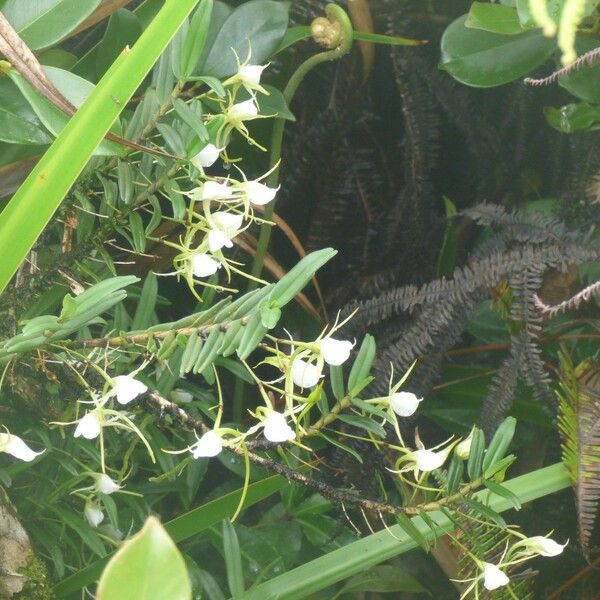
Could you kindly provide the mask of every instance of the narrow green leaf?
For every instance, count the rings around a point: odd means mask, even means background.
[[[419,546],[425,551],[429,552],[429,543],[427,538],[418,527],[416,527],[412,520],[405,514],[402,513],[396,516],[396,521],[399,527]]]
[[[521,504],[517,495],[505,487],[499,484],[492,481],[485,481],[484,484],[489,490],[498,496],[505,498],[510,501],[514,508],[518,511],[521,507]]]
[[[239,543],[234,527],[230,520],[227,519],[223,521],[222,529],[223,543],[223,552],[229,589],[233,600],[240,600],[244,593],[244,579],[242,565],[242,561]]]
[[[303,258],[282,278],[273,286],[270,295],[270,300],[275,302],[277,306],[282,307],[288,303],[306,286],[317,270],[338,253],[330,248],[325,248],[311,253]]]
[[[514,435],[516,426],[516,419],[513,417],[507,417],[498,428],[493,437],[488,447],[483,463],[483,470],[486,471],[493,465],[504,457]]]
[[[421,45],[426,42],[419,40],[401,37],[365,32],[353,31],[353,39],[356,41],[364,41],[384,45],[416,46]]]
[[[344,397],[345,393],[345,389],[343,377],[343,368],[339,365],[331,365],[329,369],[330,373],[330,384],[335,398],[339,401]]]
[[[180,69],[183,80],[188,78],[194,71],[202,53],[206,42],[212,14],[213,4],[213,0],[201,0],[201,1],[190,21],[189,28],[183,44],[180,59]]]
[[[473,435],[471,443],[467,467],[467,472],[471,481],[477,478],[481,475],[485,449],[485,439],[483,431],[481,429],[475,428],[472,434]]]
[[[369,375],[375,356],[376,346],[374,338],[368,333],[364,338],[351,370],[348,381],[348,388],[352,394],[354,392],[354,388]]]
[[[150,327],[156,303],[158,291],[158,279],[154,272],[149,271],[145,279],[140,296],[140,300],[136,309],[132,324],[132,330],[143,329]]]

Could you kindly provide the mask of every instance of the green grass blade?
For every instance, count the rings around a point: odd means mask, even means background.
[[[417,547],[417,543],[404,532],[401,527],[396,525],[386,529],[329,553],[255,587],[247,596],[247,600],[299,600],[366,569]],[[503,483],[504,487],[514,494],[522,504],[553,493],[569,486],[570,482],[566,471],[562,464],[556,464],[513,479]],[[476,498],[487,503],[493,510],[500,512],[513,508],[513,504],[509,498],[496,495],[487,490],[482,490],[475,495]],[[454,527],[452,521],[440,511],[428,512],[428,516],[440,528],[437,533],[451,531]],[[412,523],[426,539],[432,539],[434,535],[430,528],[421,517],[413,517]]]
[[[183,541],[232,516],[237,508],[243,492],[242,488],[238,489],[179,516],[163,525],[175,543]],[[104,567],[112,555],[106,557],[95,562],[76,573],[64,579],[55,586],[54,591],[57,598],[63,598],[79,590],[85,586],[93,584],[100,576]],[[269,477],[252,484],[248,488],[244,503],[245,509],[270,496],[289,484],[287,479],[278,475]]]
[[[199,0],[178,0],[166,3],[130,51],[125,50],[106,73],[88,99],[68,123],[13,197],[0,216],[0,292],[4,289],[85,166],[92,154],[191,10]]]

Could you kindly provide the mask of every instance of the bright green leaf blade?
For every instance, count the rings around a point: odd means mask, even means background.
[[[528,31],[518,35],[501,35],[465,27],[466,14],[454,21],[446,30],[441,41],[441,55],[440,68],[445,70],[462,83],[476,87],[491,87],[505,84],[526,74],[544,62],[552,53],[555,47],[555,41],[543,36],[540,30]]]
[[[97,600],[166,600],[191,600],[192,592],[184,560],[176,546],[159,522],[155,517],[150,517],[140,532],[123,544],[109,562],[100,580],[96,596]]]
[[[466,27],[507,35],[515,35],[523,32],[523,31],[516,8],[499,4],[492,4],[481,2],[473,2],[470,9],[468,16],[465,22]]]
[[[1,249],[3,258],[0,262],[0,292],[4,289],[86,164],[94,151],[190,11],[199,0],[181,0],[167,3],[129,52],[123,52],[102,79],[83,106],[72,118],[51,147],[32,171],[0,215],[0,239],[4,241]]]
[[[93,12],[100,3],[100,0],[37,0],[33,1],[15,0],[6,0],[2,7],[2,12],[20,36],[32,50],[38,50],[49,46],[59,41],[72,31],[89,15]]]

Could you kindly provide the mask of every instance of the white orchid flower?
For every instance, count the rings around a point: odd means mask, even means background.
[[[241,214],[237,214],[229,212],[217,212],[210,215],[210,220],[214,226],[208,233],[208,243],[210,252],[215,252],[223,247],[229,248],[233,246],[232,239],[238,234],[243,222],[244,216]]]
[[[106,474],[102,473],[97,477],[95,485],[97,491],[104,494],[109,495],[121,489],[121,486],[116,483],[111,477]]]
[[[200,198],[202,201],[225,200],[232,198],[234,190],[227,182],[205,181],[201,188]]]
[[[338,340],[328,336],[318,341],[319,348],[325,362],[330,365],[334,366],[338,366],[344,363],[349,358],[351,350],[355,346],[352,342],[345,340]]]
[[[83,437],[90,440],[99,436],[102,428],[102,424],[98,410],[94,410],[87,413],[80,419],[74,432],[74,437]]]
[[[510,580],[508,576],[497,566],[491,563],[483,563],[483,582],[484,586],[487,590],[492,591],[508,584]]]
[[[414,414],[423,398],[419,398],[413,393],[404,391],[392,393],[389,398],[389,402],[392,409],[399,417],[408,417]]]
[[[104,520],[104,515],[102,511],[98,505],[89,501],[85,506],[84,510],[84,514],[85,518],[90,525],[95,528]]]
[[[195,444],[190,448],[193,458],[208,457],[213,457],[218,455],[223,449],[223,440],[221,436],[218,432],[212,430],[203,434]]]
[[[237,77],[240,83],[245,87],[251,89],[255,89],[259,88],[262,74],[267,65],[254,65],[246,64],[240,66],[237,73]]]
[[[227,120],[231,122],[234,126],[244,121],[253,119],[258,116],[258,107],[254,99],[252,98],[242,102],[234,104],[228,109],[226,111],[225,115]]]
[[[546,557],[553,557],[561,554],[568,543],[568,540],[565,544],[561,544],[547,537],[541,536],[535,536],[526,538],[516,543],[512,549],[523,548],[526,554],[537,554]]]
[[[130,375],[121,375],[114,378],[113,379],[117,402],[123,405],[127,404],[133,400],[139,395],[145,393],[149,388],[144,384]]]
[[[271,442],[278,443],[290,441],[295,439],[296,435],[293,429],[288,424],[283,414],[276,411],[272,410],[263,421],[263,433],[266,439]]]
[[[216,162],[219,157],[220,153],[223,149],[220,149],[210,142],[191,159],[191,163],[200,171],[204,168],[210,167]]]
[[[42,454],[45,450],[40,452],[36,452],[29,447],[20,437],[10,433],[0,433],[0,452],[5,452],[21,460],[28,462],[32,461],[38,456]]]
[[[398,463],[401,467],[400,469],[392,472],[398,473],[402,473],[413,470],[415,479],[419,478],[420,473],[429,473],[441,467],[445,462],[457,442],[452,443],[441,450],[434,451],[448,442],[443,443],[430,449],[425,448],[417,435],[417,450],[411,451],[406,451],[405,456],[399,459]]]
[[[264,184],[256,180],[240,182],[237,186],[247,198],[250,203],[256,206],[263,206],[272,201],[275,197],[279,188],[271,188]]]
[[[317,385],[321,377],[321,368],[298,357],[292,361],[291,370],[291,375],[293,383],[300,388],[311,388]]]
[[[203,278],[213,275],[222,266],[220,262],[208,254],[206,253],[197,253],[192,256],[192,271],[195,277]]]

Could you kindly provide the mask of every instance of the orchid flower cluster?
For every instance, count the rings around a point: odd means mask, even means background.
[[[260,115],[256,94],[269,95],[268,91],[260,84],[262,73],[267,65],[240,64],[237,73],[222,83],[226,90],[225,100],[219,96],[211,97],[220,107],[220,114],[206,116],[209,130],[214,122],[212,138],[190,161],[199,175],[199,185],[183,193],[189,197],[190,203],[185,224],[186,231],[179,244],[162,240],[167,245],[174,247],[179,251],[174,260],[175,274],[184,278],[195,295],[195,285],[224,289],[206,280],[223,268],[230,280],[232,272],[251,278],[233,261],[225,256],[225,250],[233,247],[233,240],[254,222],[265,222],[256,216],[254,210],[261,208],[273,201],[279,188],[271,188],[263,182],[277,167],[277,165],[257,179],[248,180],[244,173],[227,154],[227,147],[233,131],[237,131],[253,145],[264,150],[256,141],[251,138],[245,123],[258,118],[268,118],[275,115]],[[229,169],[233,165],[239,173],[239,178],[207,175],[206,170],[214,166],[221,156]],[[251,97],[239,102],[240,92]]]
[[[511,537],[518,538],[516,542],[511,545],[507,542],[505,549],[497,564],[480,560],[474,556],[469,550],[463,547],[464,552],[474,561],[476,568],[476,573],[474,577],[456,581],[469,584],[464,591],[461,597],[462,600],[474,592],[475,598],[479,598],[479,589],[480,583],[487,591],[493,591],[510,585],[510,578],[507,572],[509,568],[537,557],[554,557],[560,555],[569,542],[561,544],[547,536],[537,536],[527,537],[514,529],[510,528],[505,531]]]

